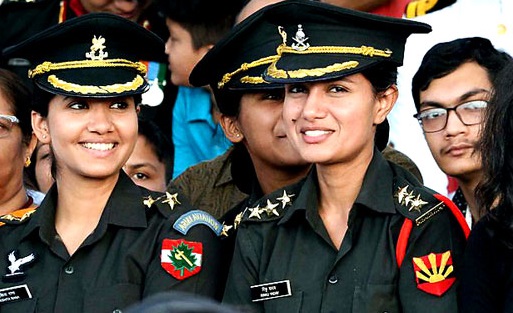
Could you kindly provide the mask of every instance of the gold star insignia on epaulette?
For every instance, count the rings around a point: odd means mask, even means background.
[[[242,213],[237,214],[234,220],[234,227],[236,230],[241,222],[243,215],[244,212],[240,212]]]
[[[401,205],[403,202],[404,198],[408,195],[408,191],[407,190],[409,186],[408,185],[402,188],[399,188],[398,192],[397,192],[396,196],[398,199],[398,201]]]
[[[262,209],[266,211],[269,217],[270,216],[274,214],[274,215],[279,216],[279,214],[276,208],[279,204],[277,203],[272,203],[268,198],[267,200],[267,205]]]
[[[251,213],[248,218],[257,217],[255,218],[261,219],[260,212],[261,214],[261,210],[258,204],[256,207],[252,208],[248,208],[248,209]]]
[[[234,227],[231,225],[225,225],[223,222],[223,227],[221,233],[222,236],[228,237],[228,231]]]
[[[144,198],[143,200],[143,204],[149,208],[153,205],[153,203],[157,201],[158,199],[156,200],[151,197],[151,195],[149,196]]]
[[[407,184],[407,186],[400,188],[399,189],[396,194],[399,204],[406,206],[409,206],[409,211],[416,211],[420,213],[420,209],[426,204],[428,203],[420,198],[420,194],[414,195],[413,190],[409,192],[407,190],[409,186]]]
[[[295,196],[294,194],[288,195],[285,189],[282,196],[277,198],[278,201],[281,201],[282,205],[282,208],[285,208],[286,205],[291,203],[291,197]]]
[[[166,191],[166,200],[163,200],[162,203],[168,203],[171,209],[172,210],[173,210],[176,204],[181,204],[177,198],[178,197],[178,193],[172,194]]]
[[[421,212],[420,210],[424,205],[428,203],[429,202],[424,201],[421,199],[420,198],[420,193],[415,199],[411,201],[411,206],[409,210],[410,211],[414,210],[420,213]]]

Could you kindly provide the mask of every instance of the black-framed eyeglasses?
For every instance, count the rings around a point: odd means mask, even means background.
[[[6,137],[10,134],[11,130],[15,123],[17,124],[19,123],[19,119],[15,116],[11,115],[1,115],[0,113],[0,138]]]
[[[463,124],[467,126],[475,125],[481,123],[483,119],[483,114],[489,102],[485,100],[472,100],[457,105],[451,108],[441,108],[443,107],[430,108],[413,115],[419,122],[425,134],[426,133],[431,133],[441,131],[446,127],[449,115],[449,111],[455,111],[456,115]]]

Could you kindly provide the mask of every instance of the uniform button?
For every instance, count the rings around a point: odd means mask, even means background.
[[[116,309],[111,312],[113,313],[122,313],[122,310],[118,309]]]
[[[338,277],[335,275],[331,276],[329,279],[329,283],[332,284],[336,284],[338,281]]]
[[[70,265],[66,267],[64,271],[65,271],[66,274],[73,274],[74,272],[74,267]]]

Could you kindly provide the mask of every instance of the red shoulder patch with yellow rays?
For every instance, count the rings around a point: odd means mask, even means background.
[[[439,254],[431,253],[425,256],[413,258],[413,263],[417,285],[418,288],[427,293],[438,296],[441,296],[455,283],[454,270],[452,263],[451,251],[447,251]]]

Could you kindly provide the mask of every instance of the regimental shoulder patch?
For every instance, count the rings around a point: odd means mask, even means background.
[[[234,226],[236,229],[240,221],[267,221],[279,219],[286,210],[288,206],[292,205],[292,198],[296,195],[290,191],[283,189],[277,192],[274,192],[267,197],[263,198],[250,207],[246,207],[239,217]]]
[[[209,227],[219,237],[224,228],[222,224],[214,217],[208,213],[204,211],[200,210],[192,210],[183,214],[177,219],[173,225],[173,228],[178,231],[184,235],[193,227],[197,225],[205,225]]]
[[[202,242],[196,242],[188,241],[181,239],[174,240],[172,239],[164,239],[162,243],[161,258],[161,264],[164,269],[175,278],[179,280],[183,280],[200,272],[201,268],[203,253]]]
[[[31,208],[20,209],[5,215],[0,216],[0,226],[6,225],[7,224],[14,225],[18,225],[23,223],[29,220],[30,216],[34,213],[35,213],[36,209],[35,207],[29,207]]]
[[[454,268],[452,264],[452,259],[450,250],[445,252],[436,254],[434,253],[420,257],[414,257],[412,261],[415,273],[415,278],[419,289],[427,293],[438,296],[442,296],[455,282],[454,272]]]

